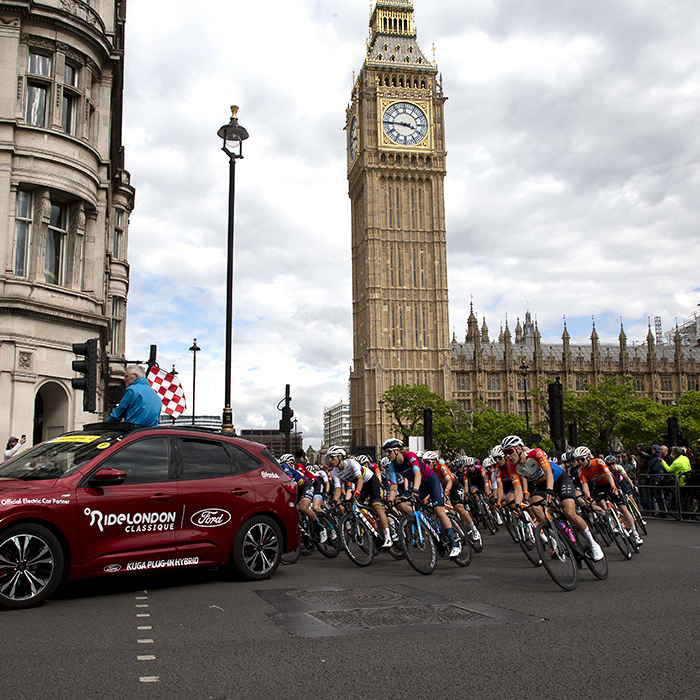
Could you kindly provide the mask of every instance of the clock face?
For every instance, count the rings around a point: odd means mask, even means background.
[[[382,121],[383,129],[391,141],[400,146],[412,146],[418,144],[425,138],[428,128],[427,117],[421,108],[414,104],[406,102],[399,102],[393,104],[385,110]]]
[[[350,152],[350,160],[353,162],[357,154],[358,146],[358,133],[357,118],[358,117],[354,116],[351,123],[350,132],[349,150]]]

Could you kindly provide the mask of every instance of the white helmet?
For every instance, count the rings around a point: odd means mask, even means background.
[[[356,461],[361,465],[367,466],[370,462],[370,460],[368,456],[364,454],[356,456]]]
[[[520,446],[524,446],[524,442],[519,436],[515,435],[511,435],[504,438],[501,443],[501,447],[504,451],[507,449],[514,448]]]
[[[434,451],[427,451],[423,453],[422,458],[425,461],[429,461],[436,460],[436,462],[439,458],[438,453]]]
[[[473,457],[467,456],[463,458],[464,465],[467,467],[474,466],[476,463],[476,459]]]
[[[502,448],[501,445],[497,445],[492,448],[490,455],[494,460],[501,458],[505,456]]]
[[[483,460],[482,465],[485,468],[489,468],[495,465],[496,463],[494,458],[489,456]]]
[[[329,447],[326,454],[328,456],[326,457],[339,456],[344,458],[347,454],[345,449],[337,445]]]
[[[592,454],[589,448],[585,446],[578,446],[573,452],[573,458],[591,458]]]
[[[291,465],[295,465],[295,460],[293,455],[289,453],[285,453],[279,458],[279,462],[282,463],[286,463]]]

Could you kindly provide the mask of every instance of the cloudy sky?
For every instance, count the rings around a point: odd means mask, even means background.
[[[131,286],[128,307],[128,357],[146,358],[150,343],[157,343],[160,366],[176,365],[189,399],[192,385],[192,339],[198,337],[197,414],[220,414],[223,406],[225,282],[228,163],[215,132],[229,119],[231,103],[240,105],[239,120],[251,133],[237,167],[233,376],[233,404],[235,428],[276,428],[285,384],[291,384],[294,408],[307,445],[321,445],[323,408],[347,398],[348,371],[352,361],[350,215],[347,193],[344,120],[353,74],[362,67],[368,30],[368,0],[272,0],[262,3],[205,0],[195,8],[182,0],[152,0],[128,4],[124,131],[126,164],[138,193],[130,227]],[[700,18],[696,2],[650,0],[414,0],[419,45],[430,58],[433,43],[446,95],[447,180],[446,193],[450,319],[458,338],[464,335],[471,295],[479,318],[484,314],[494,337],[507,315],[512,328],[529,304],[545,340],[560,339],[564,314],[573,340],[588,343],[593,315],[602,340],[616,340],[622,315],[630,342],[644,340],[648,317],[662,316],[664,331],[693,314],[699,300],[700,220]]]

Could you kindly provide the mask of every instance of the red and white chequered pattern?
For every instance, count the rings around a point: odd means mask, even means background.
[[[165,412],[171,416],[176,417],[183,413],[186,408],[186,402],[183,390],[178,378],[174,375],[153,365],[148,373],[147,378],[152,389],[160,395]]]

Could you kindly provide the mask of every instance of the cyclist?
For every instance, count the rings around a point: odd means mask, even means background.
[[[339,501],[343,485],[350,481],[355,482],[354,496],[360,501],[369,498],[378,520],[380,527],[384,534],[383,548],[392,548],[392,540],[387,517],[382,503],[381,492],[381,486],[379,480],[369,467],[361,465],[356,459],[346,458],[346,451],[341,447],[336,445],[329,448],[327,452],[327,458],[335,488],[333,499]]]
[[[585,446],[580,446],[575,449],[573,454],[579,473],[583,492],[588,500],[593,501],[602,509],[607,509],[606,500],[608,499],[617,506],[619,510],[635,544],[640,546],[643,542],[636,529],[633,517],[619,495],[619,491],[612,473],[603,459],[593,457],[589,448]]]
[[[521,506],[524,496],[528,494],[531,504],[551,503],[555,495],[559,495],[563,512],[573,527],[581,533],[590,546],[592,559],[597,562],[604,557],[604,553],[594,538],[586,523],[576,512],[574,484],[569,475],[564,472],[560,465],[551,463],[544,452],[537,448],[529,450],[519,436],[511,435],[503,439],[501,446],[509,464],[509,469],[514,488],[516,506]],[[522,488],[520,476],[526,486]],[[526,489],[533,488],[529,494]],[[543,517],[537,517],[541,521]]]
[[[306,515],[309,520],[311,531],[309,534],[313,537],[318,536],[319,542],[324,543],[327,538],[327,533],[325,529],[318,526],[316,513],[312,507],[312,501],[314,497],[314,483],[317,478],[302,465],[296,463],[293,454],[285,453],[278,460],[281,467],[288,477],[297,483],[297,503],[299,511]]]
[[[439,479],[431,467],[417,457],[415,453],[405,450],[402,441],[395,438],[390,438],[383,443],[382,449],[393,465],[398,478],[405,478],[411,486],[411,492],[421,498],[430,497],[431,503],[451,546],[449,558],[460,556],[461,550],[457,545],[454,536],[454,532],[444,507],[444,493]]]
[[[515,503],[515,490],[509,469],[507,460],[501,445],[496,445],[491,451],[491,457],[495,460],[496,466],[495,470],[497,487],[496,492],[497,504],[503,503],[507,506],[512,509]],[[522,489],[518,480],[519,487],[522,495]]]
[[[448,466],[439,460],[438,453],[433,451],[426,451],[423,456],[423,460],[430,465],[440,480],[443,488],[443,492],[445,497],[449,498],[454,508],[466,526],[466,531],[475,552],[479,553],[483,550],[483,545],[480,533],[474,524],[471,516],[467,511],[464,504],[464,491],[457,479]]]

